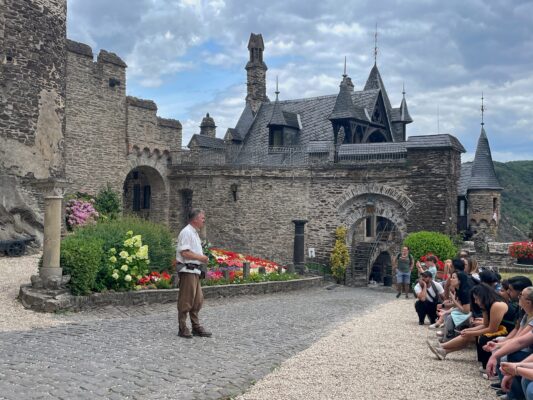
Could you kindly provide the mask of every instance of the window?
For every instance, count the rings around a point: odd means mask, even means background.
[[[373,235],[373,231],[372,227],[373,219],[372,217],[367,217],[366,220],[365,229],[365,233],[366,237],[372,237]]]
[[[135,184],[133,187],[133,211],[138,211],[140,210],[141,200],[140,196],[141,188],[139,184]]]
[[[464,199],[461,199],[459,202],[459,216],[461,217],[465,217],[466,215],[466,203]]]
[[[150,185],[146,185],[143,189],[143,209],[150,209],[151,201],[151,187]]]
[[[269,142],[269,146],[272,147],[279,147],[284,146],[283,133],[283,129],[281,128],[275,127],[277,128],[271,128]]]

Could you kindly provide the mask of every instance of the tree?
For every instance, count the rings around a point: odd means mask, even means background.
[[[332,273],[338,283],[344,279],[346,270],[350,262],[350,258],[348,249],[346,245],[346,237],[347,229],[343,226],[339,226],[335,232],[336,239],[335,244],[330,256],[330,260]]]

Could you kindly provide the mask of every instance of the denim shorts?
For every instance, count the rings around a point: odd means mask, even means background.
[[[408,284],[410,283],[410,279],[411,273],[409,272],[403,272],[397,271],[397,276],[396,274],[398,284],[402,283],[404,284]]]

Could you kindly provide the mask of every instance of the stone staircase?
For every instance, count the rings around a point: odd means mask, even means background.
[[[351,265],[346,272],[346,286],[366,286],[368,283],[368,273],[369,275],[368,267],[369,259],[375,246],[375,242],[359,242],[352,251],[351,260]]]

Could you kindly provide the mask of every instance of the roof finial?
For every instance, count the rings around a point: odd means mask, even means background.
[[[440,134],[440,109],[438,104],[437,107],[437,133]]]
[[[275,90],[276,97],[276,101],[278,101],[278,96],[280,92],[279,93],[278,84],[278,76],[276,76],[276,92]]]
[[[484,105],[484,98],[483,93],[482,91],[481,104],[481,125],[483,128],[484,124],[484,113],[486,109],[486,107]]]
[[[404,100],[405,98],[405,93],[406,95],[405,88],[405,84],[403,81],[403,86],[402,93]]]
[[[375,66],[377,63],[378,46],[377,48],[378,33],[377,22],[376,21],[375,28],[375,32],[374,37],[375,41],[374,52]]]
[[[346,62],[347,58],[345,55],[344,62],[344,70],[343,77],[345,78],[347,77],[346,68],[347,70],[346,66]]]

